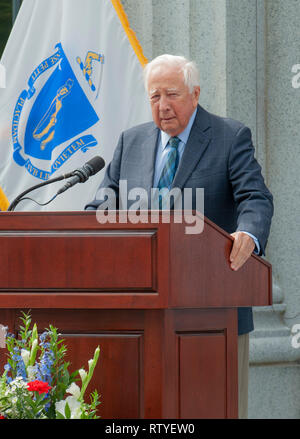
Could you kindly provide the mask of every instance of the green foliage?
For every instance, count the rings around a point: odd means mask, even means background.
[[[54,326],[50,325],[40,336],[36,324],[32,325],[30,314],[22,313],[20,329],[17,337],[10,335],[5,339],[8,352],[8,358],[5,370],[0,378],[0,414],[6,418],[19,419],[57,418],[61,419],[66,418],[97,419],[96,409],[99,404],[99,396],[96,390],[90,395],[90,404],[85,403],[84,396],[87,387],[92,377],[99,357],[100,349],[96,348],[93,359],[89,360],[88,365],[89,369],[87,373],[83,368],[70,373],[69,368],[70,363],[64,360],[67,353],[67,348]],[[81,388],[75,383],[81,379]]]

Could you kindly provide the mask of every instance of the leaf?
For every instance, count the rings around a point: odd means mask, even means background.
[[[67,370],[66,369],[62,375],[62,380],[63,384],[67,386],[69,382],[69,374]]]
[[[80,379],[80,377],[78,377],[79,373],[78,370],[76,370],[70,374],[70,381],[79,381]]]
[[[35,408],[35,404],[34,400],[32,400],[30,396],[26,397],[25,396],[25,400],[28,405],[33,409]]]
[[[70,419],[71,417],[71,411],[69,406],[68,403],[66,403],[65,408],[65,414],[67,419]]]

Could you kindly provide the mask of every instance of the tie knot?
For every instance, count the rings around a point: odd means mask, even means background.
[[[169,140],[169,145],[174,148],[177,149],[178,145],[179,145],[180,139],[177,137],[171,137]]]

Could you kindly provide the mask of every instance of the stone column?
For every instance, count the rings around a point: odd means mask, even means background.
[[[299,152],[300,92],[292,88],[292,66],[300,62],[299,45],[299,28],[298,19],[300,12],[300,2],[292,0],[274,0],[265,2],[258,0],[257,5],[264,14],[264,46],[261,51],[266,54],[259,61],[261,68],[257,70],[259,76],[264,70],[264,94],[257,97],[264,106],[264,137],[264,167],[268,184],[274,197],[275,212],[267,252],[267,259],[273,264],[273,306],[267,309],[256,309],[255,314],[255,330],[251,337],[250,354],[251,363],[250,379],[249,417],[276,418],[300,418],[300,348],[295,347],[291,330],[294,324],[300,323],[300,272],[299,268],[300,252],[300,233],[299,229],[300,199],[299,176],[300,156]]]

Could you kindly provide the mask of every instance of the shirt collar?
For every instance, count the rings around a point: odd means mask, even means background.
[[[193,124],[196,116],[197,108],[196,108],[191,116],[188,124],[184,130],[178,135],[176,136],[185,144],[186,144],[191,130]],[[165,132],[161,130],[161,141],[162,149],[164,150],[167,145],[169,140],[171,136]]]

